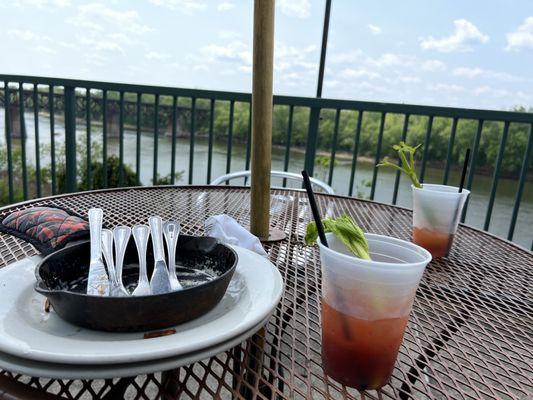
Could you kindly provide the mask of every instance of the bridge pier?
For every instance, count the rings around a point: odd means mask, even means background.
[[[119,114],[117,106],[114,104],[109,104],[108,102],[108,106],[106,112],[107,136],[113,138],[118,138],[120,135]]]
[[[11,105],[9,109],[10,127],[11,132],[6,132],[6,137],[9,133],[11,136],[11,138],[15,138],[19,139],[23,137],[23,134],[25,139],[27,136],[25,122],[24,120],[21,127],[20,111],[20,107],[18,102]]]

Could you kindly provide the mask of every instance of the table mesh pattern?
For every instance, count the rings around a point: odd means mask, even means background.
[[[378,392],[369,391],[362,394],[328,379],[322,371],[320,349],[320,268],[318,248],[304,246],[302,240],[311,214],[305,194],[299,191],[276,190],[272,192],[271,217],[272,225],[286,232],[287,240],[266,247],[270,258],[282,274],[286,286],[281,302],[263,331],[226,353],[168,372],[139,376],[131,379],[58,381],[14,375],[14,379],[70,399],[106,398],[151,399],[159,398],[202,399],[230,398],[287,399],[363,398],[378,399],[523,399],[533,397],[533,333],[533,312],[531,290],[533,257],[531,253],[485,233],[463,226],[459,228],[450,257],[432,261],[425,273],[419,288],[391,383]],[[144,223],[153,214],[181,220],[184,233],[203,235],[203,222],[207,216],[223,213],[231,215],[246,227],[249,223],[249,189],[240,188],[186,187],[181,188],[159,187],[93,192],[46,199],[2,210],[4,214],[15,209],[44,204],[62,206],[83,214],[91,207],[98,206],[104,209],[106,223],[110,225]],[[348,198],[320,195],[317,199],[323,215],[349,214],[368,232],[389,235],[409,240],[411,232],[411,212],[405,209]],[[0,266],[36,253],[32,247],[8,236],[0,235]]]

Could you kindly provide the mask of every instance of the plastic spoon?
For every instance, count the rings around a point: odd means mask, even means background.
[[[146,254],[148,241],[150,234],[150,230],[149,226],[145,225],[135,225],[132,229],[133,236],[135,241],[138,253],[139,263],[139,278],[137,286],[131,295],[136,296],[144,296],[152,294],[147,274],[146,258]]]
[[[176,248],[179,236],[180,230],[180,224],[175,221],[169,221],[163,224],[163,229],[164,237],[167,245],[168,255],[168,261],[169,277],[171,288],[174,291],[184,289],[180,283],[177,278],[176,271],[176,265],[175,260]]]
[[[168,271],[164,256],[164,252],[162,230],[162,219],[158,216],[153,216],[149,218],[149,223],[151,232],[154,256],[154,268],[150,282],[150,286],[153,294],[161,294],[170,292],[171,290]]]
[[[124,292],[122,291],[117,279],[113,255],[113,232],[108,229],[102,229],[102,250],[106,264],[109,275],[110,287],[110,295],[119,297],[124,296]]]
[[[116,263],[115,267],[116,273],[116,279],[122,293],[127,296],[131,295],[123,285],[122,276],[123,262],[128,242],[131,235],[131,228],[127,226],[118,226],[113,229],[113,233],[115,245],[115,257]]]
[[[96,208],[91,208],[88,213],[90,229],[90,264],[87,285],[87,294],[95,296],[105,296],[109,295],[109,280],[106,270],[102,261],[101,242],[101,235],[103,215],[102,209]]]

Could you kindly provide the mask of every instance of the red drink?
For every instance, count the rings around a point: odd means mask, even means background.
[[[322,308],[321,312],[322,340],[322,357],[324,372],[332,378],[345,385],[359,390],[377,389],[387,384],[392,374],[418,284],[426,266],[432,258],[428,251],[410,242],[380,235],[366,234],[372,260],[365,260],[351,256],[344,244],[331,233],[326,233],[329,248],[319,243],[322,268]]]
[[[423,247],[431,253],[435,257],[442,257],[447,256],[452,244],[454,235],[450,233],[445,233],[423,228],[413,227],[413,242]]]
[[[408,315],[403,317],[373,320],[363,320],[343,313],[330,306],[323,298],[322,307],[322,354],[323,366],[326,374],[342,384],[361,390],[379,388],[387,384],[393,371],[399,348],[402,341],[405,327],[408,319]]]
[[[457,231],[458,226],[464,205],[470,192],[464,188],[460,193],[459,188],[445,185],[428,184],[424,184],[421,188],[412,186],[413,192],[413,242],[428,250],[435,257],[444,257],[448,255],[452,245],[454,236]]]

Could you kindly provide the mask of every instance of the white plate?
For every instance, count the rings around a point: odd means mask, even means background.
[[[268,322],[270,316],[248,331],[226,342],[195,352],[175,357],[135,363],[92,365],[81,365],[50,363],[25,359],[0,352],[0,368],[12,372],[34,377],[54,379],[105,379],[131,377],[139,375],[171,370],[211,357],[237,346],[255,333]]]
[[[283,290],[283,283],[279,271],[265,258],[245,249],[234,247],[238,254],[239,260],[234,276],[222,300],[213,310],[194,320],[174,327],[177,332],[173,335],[151,339],[143,339],[143,333],[111,333],[84,329],[65,322],[53,312],[45,313],[43,309],[44,297],[34,291],[34,269],[39,258],[26,259],[0,270],[0,351],[17,357],[43,362],[65,364],[115,364],[139,362],[168,358],[195,352],[220,344],[250,330],[270,315],[278,303]]]

